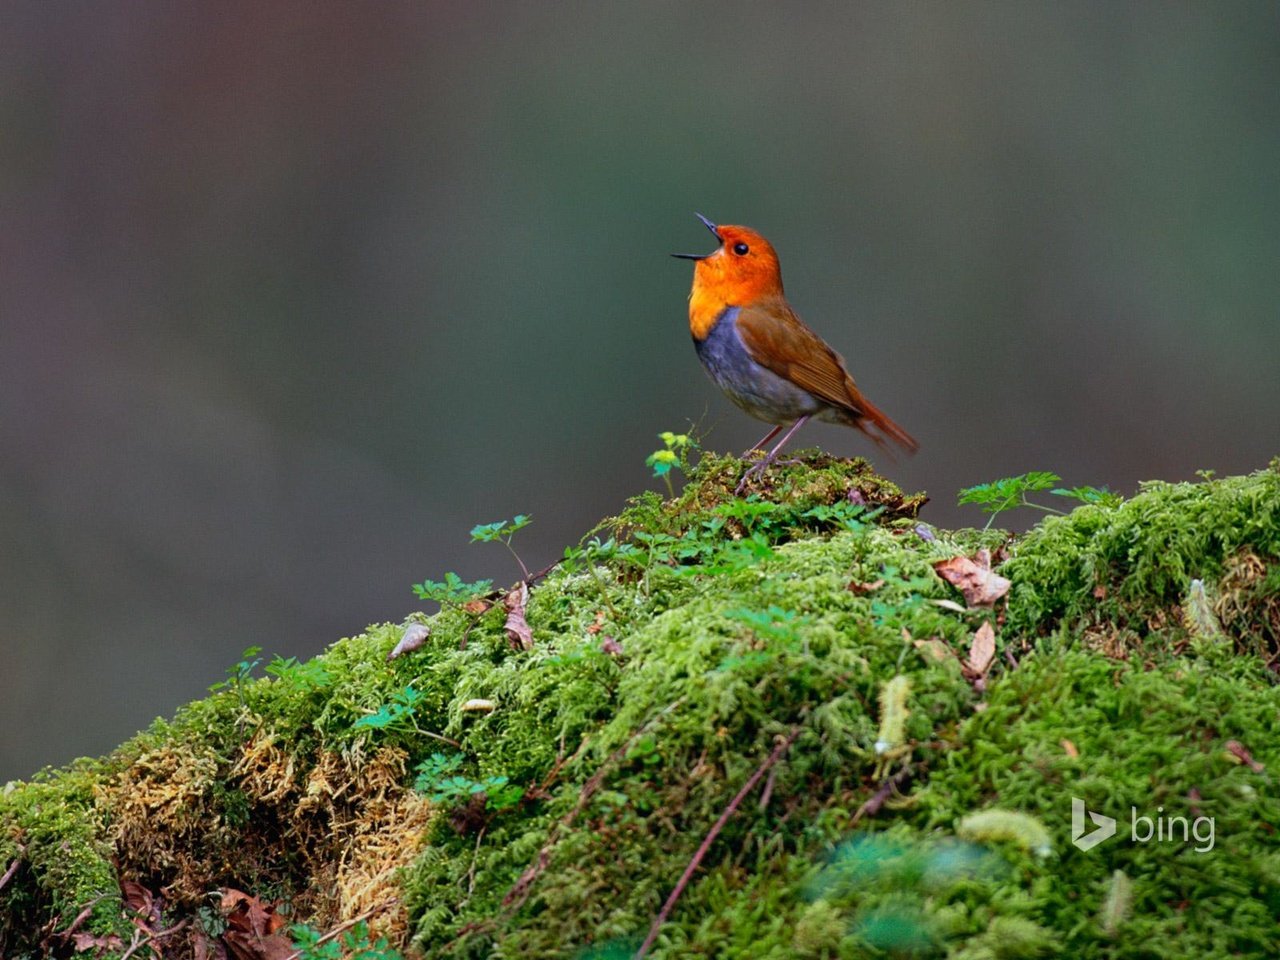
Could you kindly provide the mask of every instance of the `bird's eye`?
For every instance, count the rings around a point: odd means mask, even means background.
[[[749,248],[747,244],[742,242],[738,242],[733,247],[733,252],[739,256],[744,256],[749,252]]]

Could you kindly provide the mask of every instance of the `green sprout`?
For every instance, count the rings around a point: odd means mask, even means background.
[[[1105,487],[1079,486],[1071,488],[1056,487],[1061,480],[1056,474],[1046,471],[1032,471],[1022,475],[1006,478],[962,489],[959,493],[958,504],[974,504],[991,515],[983,530],[989,529],[996,516],[1005,511],[1021,507],[1026,507],[1061,516],[1063,511],[1029,500],[1027,494],[1046,491],[1053,495],[1075,500],[1081,503],[1109,507],[1117,506],[1122,498]]]
[[[492,590],[492,580],[483,580],[472,582],[464,582],[455,572],[446,572],[443,583],[427,579],[419,584],[412,585],[415,595],[421,599],[437,602],[442,607],[460,607],[469,602],[487,594]]]
[[[674,497],[674,491],[669,474],[674,468],[686,472],[688,454],[699,446],[688,434],[679,434],[669,431],[664,431],[658,434],[664,445],[662,449],[656,450],[647,457],[645,462],[653,471],[652,475],[663,479],[670,497]]]
[[[525,580],[529,580],[531,576],[527,567],[511,545],[511,540],[515,533],[527,526],[531,521],[531,517],[521,514],[509,520],[477,525],[470,532],[472,542],[500,542],[505,546],[515,559],[523,573]]]
[[[262,652],[261,646],[251,646],[244,650],[240,660],[226,671],[228,679],[213,684],[207,689],[215,693],[225,689],[235,690],[242,707],[245,706],[244,690],[254,671],[262,661],[258,655]]]

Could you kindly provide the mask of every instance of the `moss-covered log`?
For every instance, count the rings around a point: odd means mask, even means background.
[[[808,454],[771,471],[749,500],[733,497],[738,461],[705,456],[677,500],[644,495],[531,587],[523,614],[534,639],[528,650],[506,623],[521,612],[492,595],[370,629],[306,663],[276,660],[261,679],[241,670],[227,686],[105,756],[4,787],[0,806],[0,955],[123,954],[133,946],[181,957],[226,946],[225,890],[319,932],[360,917],[342,949],[349,953],[379,938],[410,957],[632,957],[668,903],[649,957],[1211,957],[1280,955],[1280,803],[1271,778],[1280,765],[1280,703],[1273,670],[1280,644],[1280,469],[1193,484],[1152,484],[1118,506],[1084,506],[1011,542],[1000,532],[935,530],[916,518],[924,498],[907,496],[859,462]],[[987,550],[1013,586],[993,607],[969,608],[933,564]],[[1086,850],[1072,844],[1073,799],[1118,821],[1116,835]],[[408,625],[431,630],[417,651],[386,660]],[[985,622],[996,628],[995,660],[975,640]]]

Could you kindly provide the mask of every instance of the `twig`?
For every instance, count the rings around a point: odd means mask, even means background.
[[[759,807],[762,813],[766,811],[770,802],[776,779],[777,769],[775,768],[770,771],[761,795],[759,803]]]
[[[535,573],[530,574],[522,562],[519,563],[525,576],[517,584],[522,583],[531,587],[538,581],[546,577],[562,560],[557,559]],[[484,613],[472,617],[471,621],[465,629],[459,643],[459,649],[465,649],[470,634],[477,625]],[[508,591],[503,589],[496,589],[476,599],[488,602],[492,605],[505,596]],[[484,612],[488,613],[488,607]]]
[[[462,744],[458,741],[438,733],[423,729],[415,724],[415,729],[417,733],[427,737],[447,744],[459,750],[462,750]]]
[[[563,737],[561,741],[561,750],[550,771],[540,784],[530,790],[526,791],[524,799],[531,800],[544,798],[548,796],[548,789],[558,777],[561,770],[564,766],[577,760],[585,750],[591,739],[591,734],[585,734],[575,752],[570,756],[566,756],[563,752]]]
[[[655,942],[659,932],[682,893],[716,838],[741,803],[750,793],[765,774],[788,750],[803,729],[798,726],[793,728],[789,735],[777,745],[769,756],[755,771],[723,811],[702,842],[652,924],[647,937],[632,959],[641,960]]]
[[[16,856],[3,875],[0,875],[0,890],[2,890],[16,873],[21,863],[25,849],[20,847],[18,856]]]
[[[561,559],[557,559],[538,571],[530,574],[522,563],[521,566],[525,575],[519,583],[523,583],[531,587],[538,581],[544,578],[561,563]],[[508,592],[503,589],[496,589],[478,598],[492,602],[501,598]]]
[[[87,903],[72,921],[68,927],[62,931],[53,933],[55,936],[68,937],[73,934],[90,915],[94,907],[101,901],[112,894],[102,894]]]
[[[377,913],[385,909],[395,902],[393,898],[378,904],[359,915],[336,926],[315,941],[315,945],[328,942],[347,930]],[[304,952],[300,949],[287,955],[283,960],[296,960]]]
[[[464,904],[469,900],[474,890],[476,865],[478,860],[478,854],[484,835],[487,825],[481,827],[478,833],[475,847],[467,876],[468,880],[467,893],[466,897],[463,902],[459,907],[459,912]]]
[[[184,920],[162,931],[149,932],[139,940],[136,936],[144,929],[140,927],[135,931],[135,937],[129,948],[118,960],[126,960],[142,947],[164,939],[186,927],[190,921]],[[160,955],[159,951],[155,951],[158,957]]]
[[[120,960],[127,960],[139,949],[144,945],[148,944],[152,941],[152,937],[148,935],[144,936],[141,928],[136,928],[130,946],[121,956]]]
[[[560,830],[572,823],[584,808],[591,797],[602,785],[607,775],[609,767],[623,756],[638,737],[685,701],[683,696],[670,704],[639,727],[602,763],[600,767],[584,784],[574,808],[563,818],[553,825],[546,841],[533,862],[518,879],[502,900],[502,907],[509,909],[518,909],[527,898],[530,887],[549,863],[551,851],[557,841]]]
[[[885,779],[875,793],[858,808],[850,822],[850,826],[856,825],[864,816],[875,816],[884,805],[893,793],[909,782],[914,774],[913,767],[907,766],[897,773]]]

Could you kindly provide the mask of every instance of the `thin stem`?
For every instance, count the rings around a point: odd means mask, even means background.
[[[594,563],[588,562],[586,566],[590,575],[600,589],[601,595],[605,605],[608,609],[613,618],[615,623],[620,627],[623,625],[621,617],[609,597],[606,585],[597,572]]]
[[[0,890],[12,879],[18,870],[25,852],[25,848],[19,846],[18,856],[16,856],[5,872],[0,878]]]
[[[718,835],[742,802],[750,793],[759,781],[787,751],[803,729],[797,725],[790,733],[772,752],[750,777],[721,814],[704,839],[651,926],[648,935],[632,960],[642,960],[656,940],[659,932],[677,901]]]
[[[531,576],[527,568],[517,553],[515,552],[509,540],[502,541],[508,550],[516,560],[523,574],[526,581],[530,580]]]
[[[359,923],[368,919],[375,914],[391,905],[394,901],[388,900],[376,905],[359,915],[336,926],[315,941],[315,946],[327,942]],[[283,960],[297,960],[301,955],[303,951],[299,949],[287,955]]]
[[[1024,498],[1022,505],[1028,507],[1040,510],[1047,513],[1058,515],[1065,515],[1066,512],[1053,508],[1029,501]]]

